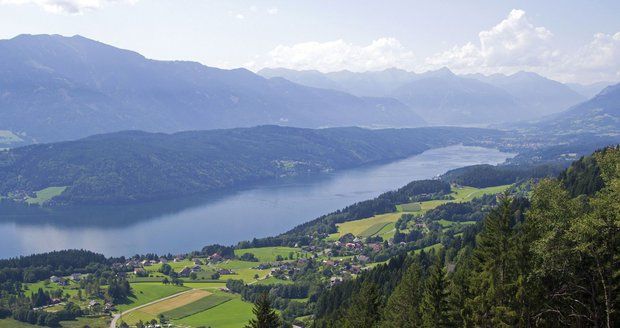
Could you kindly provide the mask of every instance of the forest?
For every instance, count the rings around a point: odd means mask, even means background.
[[[620,148],[616,147],[597,151],[593,156],[576,162],[557,179],[543,179],[533,189],[529,200],[508,194],[503,195],[496,206],[476,227],[476,232],[463,235],[462,242],[434,251],[400,256],[348,282],[335,287],[320,296],[316,306],[315,327],[554,327],[561,326],[584,327],[617,327],[620,319],[618,314],[620,265],[618,258],[620,251]]]

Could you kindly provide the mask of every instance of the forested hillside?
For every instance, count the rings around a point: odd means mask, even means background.
[[[400,256],[361,275],[356,279],[334,287],[320,297],[317,303],[315,326],[320,327],[554,327],[562,326],[583,327],[617,327],[620,322],[618,311],[619,306],[620,244],[620,147],[605,149],[575,163],[558,179],[544,179],[534,189],[529,200],[506,194],[500,199],[499,203],[484,220],[455,240],[444,240],[439,250]]]
[[[76,141],[29,146],[0,152],[0,195],[19,201],[29,201],[38,192],[53,196],[46,204],[117,203],[151,200],[197,193],[288,176],[309,174],[347,168],[414,155],[431,148],[460,143],[477,142],[503,135],[499,131],[479,129],[451,128],[432,128],[369,130],[357,128],[338,128],[317,130],[271,126],[252,128],[187,132],[172,134],[156,134],[134,131],[94,136]]]

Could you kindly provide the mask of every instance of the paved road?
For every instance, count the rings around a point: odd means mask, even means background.
[[[150,305],[169,299],[195,290],[196,289],[191,289],[181,292],[162,298],[145,304],[132,308],[121,313],[114,315],[114,316],[110,324],[110,328],[116,328],[117,321],[121,318],[121,315],[125,315],[131,312]]]

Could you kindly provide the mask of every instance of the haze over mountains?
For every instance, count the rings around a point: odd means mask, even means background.
[[[120,49],[79,36],[69,37],[54,35],[22,35],[12,39],[0,41],[0,130],[8,130],[32,141],[52,141],[78,138],[93,134],[131,129],[168,132],[187,130],[253,126],[263,124],[277,124],[304,127],[319,127],[351,125],[375,127],[396,126],[418,126],[424,124],[423,120],[405,105],[394,99],[370,97],[358,97],[339,91],[313,88],[297,84],[281,78],[266,79],[245,69],[226,70],[209,67],[193,62],[150,60],[135,52]]]
[[[498,74],[487,76],[480,74],[457,76],[447,68],[418,74],[398,69],[358,73],[346,71],[323,73],[316,71],[298,71],[280,68],[264,69],[258,73],[266,77],[283,77],[297,83],[315,87],[341,90],[360,96],[376,96],[393,97],[408,105],[429,122],[433,124],[483,124],[496,123],[508,120],[524,120],[558,112],[587,99],[584,95],[578,93],[566,85],[543,77],[535,73],[521,72],[509,76]]]
[[[583,133],[605,135],[620,136],[620,84],[615,84],[606,88],[593,98],[585,102],[579,104],[565,111],[545,118],[535,125],[536,128],[547,133],[560,134],[574,134]]]

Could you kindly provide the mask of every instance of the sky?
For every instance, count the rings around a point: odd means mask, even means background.
[[[193,60],[209,66],[224,68],[244,67],[256,71],[264,67],[284,67],[294,69],[314,69],[325,72],[347,69],[353,71],[380,70],[393,67],[419,72],[447,67],[457,73],[510,74],[521,70],[532,71],[563,82],[593,83],[598,81],[615,82],[620,80],[620,1],[575,0],[521,1],[501,0],[441,1],[289,0],[285,1],[199,0],[0,0],[0,39],[8,39],[20,34],[58,34],[69,36],[77,34],[118,47],[136,51],[149,58],[167,60]]]

